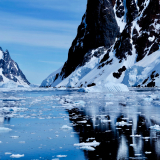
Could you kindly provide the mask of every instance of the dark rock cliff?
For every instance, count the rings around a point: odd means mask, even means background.
[[[72,44],[72,45],[69,50],[68,57],[68,59],[64,65],[61,74],[62,78],[66,78],[68,76],[75,70],[77,66],[82,64],[84,57],[85,54],[89,51],[93,49],[95,49],[101,46],[105,46],[103,47],[108,48],[115,42],[115,38],[118,36],[119,32],[119,28],[115,19],[114,11],[113,10],[113,6],[114,4],[112,0],[88,0],[87,9],[82,19],[82,21],[78,28],[78,32],[76,37]]]
[[[123,31],[116,42],[115,46],[114,47],[116,54],[117,58],[120,59],[120,63],[123,59],[126,59],[127,55],[132,55],[133,51],[133,48],[135,48],[137,56],[137,62],[144,58],[145,55],[149,55],[158,50],[159,49],[160,41],[160,28],[156,27],[157,24],[160,24],[160,5],[159,0],[148,0],[150,1],[142,0],[138,0],[136,4],[136,0],[129,0],[125,1],[117,0],[117,9],[116,13],[117,17],[121,18],[125,11],[127,12],[126,15],[126,25]],[[126,6],[126,9],[125,9],[121,6]],[[123,8],[121,9],[118,8]]]
[[[76,68],[83,66],[88,62],[92,60],[92,57],[101,58],[98,67],[99,71],[94,73],[102,72],[99,70],[104,69],[103,73],[99,73],[98,75],[94,77],[95,79],[103,74],[110,66],[122,66],[113,72],[113,78],[120,79],[121,75],[125,74],[128,69],[128,67],[132,67],[135,63],[141,60],[146,56],[149,56],[160,49],[160,0],[92,0],[88,0],[86,12],[83,16],[82,21],[78,28],[77,35],[72,44],[69,50],[68,54],[68,58],[63,67],[62,70],[52,77],[52,82],[48,85],[42,85],[45,86],[56,86],[60,83],[65,86],[71,77],[68,77],[70,74],[74,72]],[[96,49],[95,53],[92,53],[93,49]],[[62,84],[63,79],[66,84]],[[117,58],[119,64],[117,65]],[[78,81],[74,83],[77,85]],[[65,80],[67,77],[69,78],[65,81]],[[90,83],[94,83],[94,80]],[[105,66],[109,66],[108,68]],[[122,63],[127,62],[124,64]]]

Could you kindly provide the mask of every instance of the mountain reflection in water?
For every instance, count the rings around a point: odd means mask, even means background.
[[[95,159],[99,160],[104,159],[116,159],[120,160],[127,159],[141,159],[160,160],[160,149],[159,151],[160,143],[160,132],[149,128],[154,125],[159,123],[158,119],[160,116],[158,116],[160,110],[158,106],[155,105],[158,99],[150,101],[149,97],[146,98],[141,95],[142,97],[137,99],[137,98],[133,96],[125,97],[125,100],[119,98],[114,101],[118,101],[117,105],[107,102],[105,106],[105,98],[101,97],[100,103],[98,103],[98,98],[96,101],[96,95],[92,96],[92,101],[88,101],[85,107],[79,107],[68,110],[70,120],[74,125],[74,129],[79,135],[79,143],[86,143],[95,141],[101,144],[97,146],[91,146],[96,150],[90,151],[84,149],[84,153],[86,158],[91,160]],[[85,101],[85,96],[80,97]],[[133,101],[133,98],[136,98],[135,101]],[[129,105],[131,101],[131,106]]]

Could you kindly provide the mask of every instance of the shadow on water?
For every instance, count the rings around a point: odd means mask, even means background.
[[[150,124],[155,124],[154,120],[149,120],[143,115],[137,114],[136,122],[132,119],[125,118],[126,116],[121,113],[115,118],[114,123],[112,123],[110,115],[97,116],[93,117],[86,114],[85,110],[78,108],[72,108],[74,109],[68,110],[69,116],[70,121],[74,124],[74,129],[79,135],[79,143],[85,142],[86,143],[95,141],[100,142],[100,146],[93,146],[95,150],[93,151],[84,150],[85,158],[91,160],[95,159],[99,160],[114,159],[112,160],[119,159],[117,160],[130,159],[140,159],[159,160],[160,158],[159,148],[160,142],[159,133],[155,131],[150,129]]]

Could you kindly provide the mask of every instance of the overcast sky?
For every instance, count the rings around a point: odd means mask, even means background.
[[[39,84],[50,74],[54,71],[61,67],[67,59],[68,54],[68,50],[72,42],[76,35],[78,26],[81,22],[82,17],[86,9],[87,0],[0,0],[0,47],[5,51],[6,49],[9,50],[12,59],[17,62],[20,68],[30,82],[35,84]]]

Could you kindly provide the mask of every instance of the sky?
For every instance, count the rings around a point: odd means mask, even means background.
[[[6,48],[9,52],[12,59],[17,62],[20,68],[25,75],[29,82],[33,84],[39,84],[50,74],[62,66],[67,59],[68,55],[68,51],[73,41],[76,36],[78,26],[81,22],[82,17],[85,12],[86,8],[87,0],[0,0],[0,46],[5,52]]]

